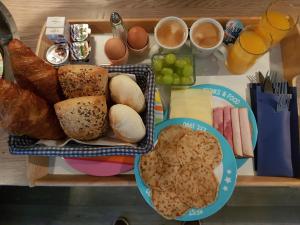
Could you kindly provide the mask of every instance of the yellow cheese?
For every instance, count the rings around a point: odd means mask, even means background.
[[[190,118],[199,120],[204,122],[212,126],[212,92],[208,90],[196,89],[176,89],[171,91],[170,108],[170,118]]]

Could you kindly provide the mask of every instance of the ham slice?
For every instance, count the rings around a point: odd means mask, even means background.
[[[239,117],[239,109],[237,108],[232,108],[231,111],[232,130],[233,134],[233,146],[234,154],[239,157],[241,157],[243,156],[242,145],[241,137]]]
[[[223,116],[223,108],[214,108],[213,111],[213,127],[216,129],[223,135],[224,131],[223,133],[223,121],[224,123]]]
[[[247,157],[254,157],[253,152],[253,147],[251,137],[251,130],[249,121],[248,116],[248,112],[247,108],[240,108],[239,111],[239,115],[240,129],[241,133],[242,147],[243,155]]]
[[[223,120],[224,124],[223,129],[224,136],[227,140],[233,150],[233,133],[232,128],[231,111],[231,107],[228,106],[223,109]]]

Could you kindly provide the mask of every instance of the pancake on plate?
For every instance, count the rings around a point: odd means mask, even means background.
[[[221,148],[217,139],[209,133],[204,131],[194,131],[181,125],[174,125],[163,129],[159,135],[157,144],[153,150],[147,154],[141,157],[140,166],[140,170],[141,176],[144,181],[151,190],[153,204],[156,210],[163,216],[168,219],[174,219],[182,215],[191,208],[201,208],[213,203],[217,199],[217,195],[219,187],[218,181],[214,173],[214,168],[221,164],[222,156]]]

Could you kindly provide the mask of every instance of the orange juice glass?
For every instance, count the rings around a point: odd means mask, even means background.
[[[248,27],[243,31],[242,31],[239,37],[233,45],[229,47],[227,57],[227,59],[225,63],[229,71],[234,74],[243,74],[255,63],[257,59],[268,51],[272,43],[272,40],[270,34],[268,40],[266,37],[268,36],[262,36],[256,32],[257,27]]]
[[[297,12],[297,8],[288,0],[276,0],[271,3],[262,17],[257,27],[259,33],[264,34],[269,33],[273,40],[273,45],[279,43],[283,38],[287,36],[290,31],[293,30],[299,19],[299,12]]]

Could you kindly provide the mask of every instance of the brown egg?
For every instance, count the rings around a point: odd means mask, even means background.
[[[144,28],[138,26],[134,26],[128,31],[128,35],[127,40],[128,44],[134,49],[141,49],[145,47],[148,41],[148,34],[145,30]]]
[[[112,38],[108,40],[107,41],[105,44],[105,48],[104,46],[105,53],[109,59],[116,60],[120,59],[125,56],[126,52],[126,48],[124,44],[120,38]]]

